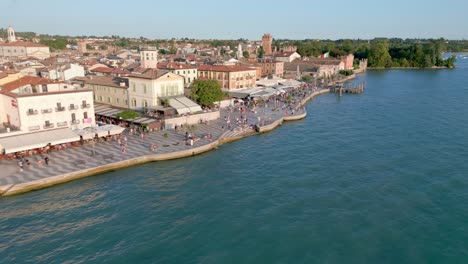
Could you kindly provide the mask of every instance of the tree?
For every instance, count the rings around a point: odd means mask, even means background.
[[[138,112],[131,110],[125,110],[121,112],[120,112],[114,115],[117,117],[119,117],[123,119],[133,119],[141,116]]]
[[[223,98],[224,94],[221,88],[219,83],[215,80],[195,80],[192,85],[190,89],[191,94],[191,98],[198,102],[200,104],[206,106],[213,106],[215,102],[219,101]]]
[[[250,55],[248,51],[243,51],[243,57],[247,59],[248,57],[249,59]]]
[[[258,55],[257,55],[259,59],[263,58],[263,57],[265,53],[265,52],[262,46],[260,46],[260,48],[258,50]]]
[[[388,45],[388,41],[375,41],[375,42],[371,44],[370,50],[369,53],[368,62],[370,67],[391,67],[392,65],[392,58],[389,53]]]

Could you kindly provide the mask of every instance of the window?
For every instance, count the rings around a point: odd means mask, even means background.
[[[108,103],[111,103],[111,97],[106,98],[108,99]]]
[[[147,92],[147,89],[146,84],[143,84],[143,91],[146,95]]]
[[[133,92],[136,92],[136,86],[133,82],[132,84],[132,88]]]
[[[45,121],[45,126],[48,127],[50,126],[50,121],[48,120]]]
[[[135,107],[136,107],[136,100],[134,97],[132,100],[132,106]]]
[[[42,92],[47,93],[45,92],[49,92],[48,91],[47,85],[42,85]]]
[[[83,112],[83,116],[85,120],[86,118],[87,120],[88,116],[87,112]]]
[[[102,102],[103,102],[103,96],[99,96],[99,101]]]
[[[129,100],[125,99],[125,105],[128,105],[128,101]]]
[[[74,113],[71,114],[72,124],[76,119],[76,114]]]
[[[147,106],[148,108],[148,104],[146,100],[143,100],[142,103],[142,107],[146,108]]]

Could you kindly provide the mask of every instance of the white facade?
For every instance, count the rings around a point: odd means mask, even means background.
[[[48,46],[43,45],[35,43],[18,41],[16,42],[0,45],[0,57],[11,58],[16,58],[33,57],[39,59],[45,59],[50,57],[50,50]]]
[[[16,41],[15,32],[14,30],[10,25],[7,30],[8,38],[8,42],[14,42]]]
[[[181,76],[184,78],[184,85],[187,87],[191,85],[196,78],[197,80],[198,75],[198,71],[197,68],[190,68],[186,69],[178,69],[172,70],[172,72]]]
[[[147,49],[142,49],[140,52],[141,66],[144,68],[157,68],[157,62],[158,50],[154,48],[155,49],[151,49],[149,48]]]
[[[129,86],[128,90],[129,102],[129,108],[134,109],[142,109],[148,107],[152,107],[160,105],[160,101],[161,97],[175,96],[184,94],[184,77],[169,72],[155,79],[133,77],[129,77]]]
[[[64,128],[81,129],[87,127],[95,126],[94,114],[93,97],[92,91],[87,89],[75,90],[75,88],[64,83],[50,83],[50,81],[42,84],[27,84],[21,83],[18,88],[0,91],[0,122],[6,123],[10,126],[21,129],[21,133],[28,133],[36,131],[44,131],[57,128]],[[23,77],[26,78],[35,78],[34,82],[41,78],[33,77]],[[21,80],[15,81],[20,83]]]
[[[295,60],[296,59],[301,58],[301,57],[297,52],[293,52],[293,53],[282,54],[275,57],[276,60],[284,62],[291,62]]]

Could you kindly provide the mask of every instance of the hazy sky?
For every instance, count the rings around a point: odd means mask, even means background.
[[[11,25],[18,31],[31,31],[48,34],[75,35],[117,35],[129,37],[168,38],[175,37],[233,39],[243,38],[260,39],[263,33],[269,32],[276,38],[305,39],[303,38],[322,39],[391,37],[412,38],[429,38],[468,39],[468,0],[353,0],[319,0],[268,0],[197,0],[193,1],[185,0],[172,1],[164,0],[137,0],[131,1],[107,0],[0,0],[0,27],[6,28]]]

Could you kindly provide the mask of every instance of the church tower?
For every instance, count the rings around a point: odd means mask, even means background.
[[[157,61],[158,49],[157,51],[156,47],[143,47],[140,52],[141,66],[141,67],[146,68],[157,68]]]
[[[15,32],[14,30],[10,25],[7,30],[8,38],[8,42],[14,42],[16,41]]]
[[[238,44],[237,55],[237,59],[239,60],[243,58],[243,54],[242,47],[241,43]]]
[[[272,55],[272,42],[273,38],[271,34],[267,33],[263,35],[262,40],[262,46],[265,53],[265,55],[269,56]]]

